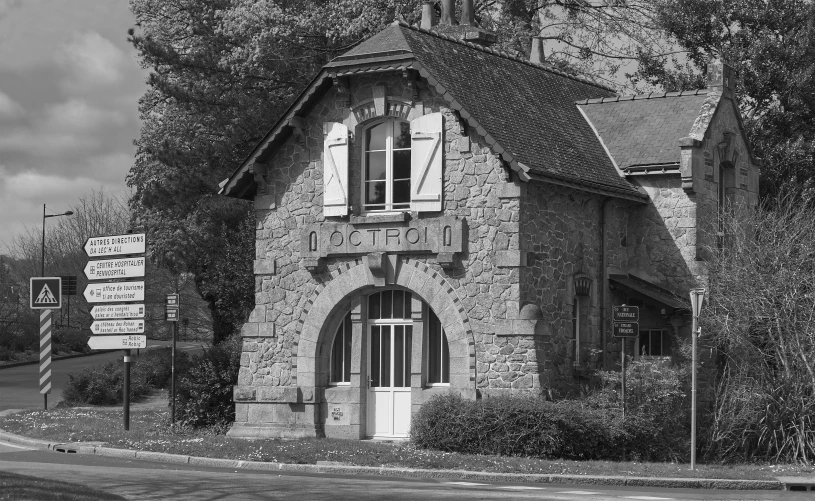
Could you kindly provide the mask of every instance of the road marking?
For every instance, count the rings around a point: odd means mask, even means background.
[[[464,482],[464,481],[457,482],[453,481],[455,482],[443,482],[443,483],[448,485],[469,486],[485,486],[490,485],[485,483]]]
[[[0,446],[10,447],[19,449],[28,450],[34,450],[29,447],[10,443],[8,442],[0,442]]]
[[[655,501],[664,500],[671,500],[675,498],[656,497],[650,496],[627,496],[622,499],[644,500],[645,501],[651,500]]]
[[[525,486],[499,486],[495,488],[502,489],[523,490],[543,490],[547,489],[545,487]]]
[[[560,491],[556,493],[559,494],[566,494],[585,495],[596,495],[601,493],[594,491],[582,491],[576,490],[578,491]]]

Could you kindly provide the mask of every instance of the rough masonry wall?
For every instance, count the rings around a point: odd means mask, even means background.
[[[590,356],[590,349],[601,349],[600,322],[600,288],[602,283],[600,233],[600,213],[603,197],[555,185],[536,182],[529,184],[522,206],[522,247],[527,253],[527,264],[521,275],[521,296],[523,302],[538,305],[543,315],[539,334],[548,341],[544,355],[546,361],[545,378],[550,388],[563,395],[575,392],[579,382],[574,366],[576,359],[572,320],[572,309],[575,299],[574,277],[579,273],[587,275],[591,281],[589,296],[581,301],[580,333],[581,341],[579,359],[582,368],[591,370],[596,359]],[[605,231],[607,244],[606,257],[609,264],[615,267],[626,258],[626,236],[629,211],[638,209],[638,204],[614,200],[606,203]]]
[[[291,136],[269,161],[266,182],[256,199],[257,219],[257,259],[266,265],[256,279],[256,307],[243,330],[244,344],[238,386],[296,386],[296,360],[298,345],[298,330],[306,302],[319,285],[313,276],[300,266],[300,229],[308,224],[322,222],[323,168],[323,121],[345,122],[354,133],[349,166],[351,205],[359,212],[361,189],[360,151],[365,123],[357,125],[354,113],[344,106],[333,89],[309,112],[305,143]],[[477,352],[500,351],[506,343],[494,340],[494,320],[506,318],[508,308],[516,308],[519,301],[518,268],[500,266],[495,250],[518,249],[518,198],[499,198],[497,186],[505,184],[506,170],[475,131],[463,131],[459,121],[440,96],[419,82],[419,101],[413,109],[423,114],[440,111],[444,114],[444,211],[438,214],[422,213],[412,217],[458,216],[466,219],[465,230],[466,242],[460,265],[454,270],[443,270],[432,256],[410,256],[422,261],[444,276],[460,299],[472,326]],[[351,109],[373,98],[376,86],[385,85],[386,95],[409,101],[412,93],[399,73],[354,77],[350,84]],[[497,358],[481,356],[476,383],[480,387],[533,387],[532,369],[505,371]],[[326,259],[326,267],[330,271],[358,257]],[[329,344],[334,333],[325,334],[322,343]]]

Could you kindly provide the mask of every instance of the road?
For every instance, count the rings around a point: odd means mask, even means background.
[[[44,398],[39,392],[39,364],[31,364],[22,366],[9,368],[0,368],[0,411],[10,409],[20,409],[43,408]],[[83,368],[104,363],[113,360],[121,360],[123,352],[118,350],[115,351],[101,351],[97,354],[91,356],[52,361],[52,391],[48,397],[48,404],[49,408],[55,405],[62,400],[62,391],[68,381],[68,375],[79,372]],[[201,343],[185,342],[178,342],[177,349],[183,351],[195,351],[201,349]],[[170,341],[158,341],[148,340],[148,347],[170,345]],[[134,357],[136,350],[132,350]]]
[[[663,501],[684,500],[769,500],[797,499],[792,494],[780,491],[725,491],[690,489],[622,488],[598,486],[550,485],[464,482],[447,479],[421,479],[369,476],[302,474],[258,472],[144,461],[30,450],[13,446],[0,445],[0,470],[20,474],[86,485],[133,500],[223,501],[240,500],[336,500],[351,499],[355,501],[380,500],[554,500],[578,501],[619,500]]]

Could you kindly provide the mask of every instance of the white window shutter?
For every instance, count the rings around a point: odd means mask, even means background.
[[[442,143],[443,127],[443,118],[441,113],[433,113],[411,120],[411,209],[415,211],[442,211],[442,177],[443,155],[444,148]]]
[[[323,174],[324,186],[323,203],[325,216],[344,216],[348,214],[348,175],[349,141],[348,129],[343,123],[325,122],[324,127],[324,143]]]

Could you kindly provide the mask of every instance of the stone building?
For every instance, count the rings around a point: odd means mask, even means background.
[[[408,434],[412,413],[431,396],[450,391],[474,399],[506,391],[568,396],[592,369],[619,364],[621,341],[612,335],[611,306],[640,305],[640,337],[626,341],[626,354],[669,358],[678,340],[689,336],[688,289],[705,281],[705,249],[716,246],[718,211],[725,202],[757,204],[759,162],[750,153],[733,95],[733,79],[728,66],[712,64],[706,91],[626,96],[540,62],[540,47],[533,48],[535,62],[491,49],[492,35],[475,27],[467,12],[458,26],[447,16],[436,26],[427,15],[419,28],[397,22],[326,65],[229,179],[222,182],[220,194],[254,201],[257,217],[256,306],[242,331],[244,341],[238,385],[234,389],[236,420],[229,434],[246,437],[402,437]]]

